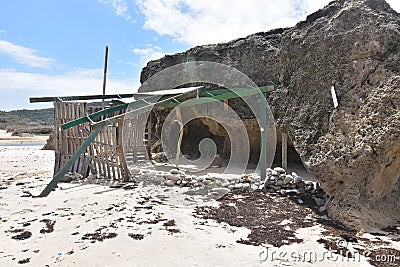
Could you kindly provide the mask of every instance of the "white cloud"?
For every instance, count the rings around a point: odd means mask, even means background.
[[[6,31],[7,30],[1,29],[0,28],[0,33],[5,33]]]
[[[317,10],[327,4],[330,0],[322,0],[318,1],[312,0],[250,0],[246,1],[236,0],[163,0],[136,0],[140,9],[145,16],[145,23],[144,27],[155,31],[162,35],[167,35],[172,37],[178,41],[194,45],[229,41],[235,38],[242,37],[256,32],[269,30],[275,28],[292,26],[308,14]]]
[[[0,54],[6,55],[10,57],[17,62],[24,65],[31,67],[44,68],[48,68],[54,60],[50,58],[47,58],[36,55],[37,51],[33,49],[28,48],[18,45],[12,43],[4,40],[0,40]]]
[[[144,64],[151,60],[157,59],[162,57],[166,54],[164,53],[163,53],[161,48],[157,46],[154,46],[149,44],[144,48],[135,48],[132,50],[134,54],[139,56],[140,58],[140,64]]]
[[[39,107],[38,105],[28,104],[29,97],[44,96],[62,96],[96,94],[101,94],[102,90],[102,83],[103,69],[80,69],[55,75],[39,73],[20,72],[14,69],[0,69],[0,99],[12,99],[17,103],[6,103],[0,102],[0,110],[6,109],[33,108]],[[134,79],[121,79],[111,77],[107,79],[106,94],[123,93],[132,93],[136,91],[139,86],[139,82]],[[23,106],[18,102],[25,103]],[[22,99],[20,99],[22,94]]]
[[[98,0],[99,2],[112,6],[113,10],[115,14],[124,18],[125,20],[135,22],[129,14],[128,9],[128,5],[126,1],[124,0]]]
[[[72,95],[76,94],[80,95],[85,94],[101,94],[103,74],[103,69],[80,69],[55,75],[39,73],[21,72],[14,69],[0,69],[0,91],[30,90],[34,94],[46,95],[50,94],[54,96],[63,95],[67,94]],[[133,92],[135,88],[132,86],[136,83],[131,80],[122,80],[114,78],[107,78],[107,91],[111,93],[124,92]]]
[[[386,0],[387,4],[388,2],[390,6],[399,13],[400,13],[400,1],[398,0]]]
[[[169,36],[180,42],[184,42],[193,45],[197,45],[228,41],[236,38],[243,37],[256,32],[269,30],[275,28],[293,26],[308,15],[327,5],[332,0],[248,0],[246,1],[238,0],[136,0],[138,6],[145,17],[145,21],[144,28],[153,30],[160,34]],[[400,10],[400,0],[390,0],[388,1],[395,9]]]

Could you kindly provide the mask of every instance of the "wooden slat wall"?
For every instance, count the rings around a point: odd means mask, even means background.
[[[143,114],[132,116],[128,115],[124,120],[125,124],[123,127],[123,137],[125,141],[124,143],[125,147],[124,147],[126,158],[127,164],[135,164],[143,162],[146,159],[148,159],[147,141],[145,137],[145,129],[148,118],[149,113],[143,113]]]
[[[129,181],[130,175],[127,166],[123,151],[121,131],[123,122],[122,118],[116,125],[111,125],[104,127],[92,143],[69,170],[70,172],[79,173],[86,177],[91,173],[97,176],[97,178],[104,179],[110,181]],[[55,134],[54,138],[55,142],[55,160],[54,173],[56,174],[60,169],[89,135],[92,129],[90,124],[86,123],[76,126],[64,131],[61,130],[61,125],[67,122],[100,110],[100,108],[94,107],[88,107],[86,103],[78,102],[55,102]],[[110,117],[124,113],[124,110],[106,115]],[[107,118],[104,116],[96,120],[99,121]]]
[[[77,126],[64,131],[61,130],[61,125],[78,117],[85,116],[86,112],[86,103],[55,102],[55,134],[54,138],[55,142],[55,162],[54,173],[56,174],[65,164],[68,159],[72,156],[83,141],[88,136],[87,132],[82,132]],[[83,153],[71,168],[69,171],[80,173],[85,176],[87,176],[88,170],[88,164],[87,159]]]

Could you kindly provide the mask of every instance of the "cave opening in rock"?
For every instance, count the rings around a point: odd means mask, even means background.
[[[180,151],[188,160],[195,160],[201,157],[199,147],[200,141],[207,138],[213,140],[216,146],[217,152],[222,159],[226,162],[230,161],[231,153],[231,141],[228,133],[220,123],[208,117],[197,117],[186,123],[183,127],[183,136]],[[252,169],[256,167],[260,158],[260,149],[261,145],[259,124],[253,113],[243,100],[239,98],[227,100],[229,106],[239,115],[240,119],[232,119],[229,123],[234,127],[239,127],[243,124],[246,130],[249,142],[250,150],[248,161],[248,168]],[[165,119],[173,109],[168,109],[158,108],[153,110],[152,122],[153,134],[153,143],[157,145],[153,147],[152,152],[158,152],[162,151],[162,145],[160,141],[160,135]],[[289,137],[287,143],[287,166],[289,172],[293,171],[303,173],[309,176],[305,168],[301,159]],[[282,166],[282,131],[276,128],[276,148],[273,162],[271,167]],[[177,123],[173,126],[175,134],[179,134],[180,125]]]
[[[217,152],[225,161],[229,161],[231,150],[231,146],[228,134],[222,125],[208,118],[197,118],[192,120],[184,126],[184,132],[181,147],[181,151],[183,155],[192,160],[200,157],[199,144],[202,139],[209,138],[215,142],[217,148]],[[260,133],[258,124],[255,119],[251,119],[247,120],[243,120],[243,122],[246,127],[250,145],[249,167],[255,167],[258,162],[260,154]],[[303,173],[307,173],[302,161],[293,144],[290,139],[288,139],[287,146],[287,152],[288,170]],[[277,130],[277,141],[275,155],[272,167],[282,166],[282,135],[281,131]]]
[[[217,152],[221,158],[225,159],[229,159],[230,155],[230,145],[228,134],[222,125],[210,119],[206,118],[197,118],[192,120],[185,125],[183,129],[183,136],[182,140],[181,149],[182,154],[191,159],[196,159],[200,157],[199,145],[200,141],[206,138],[209,138],[215,142],[217,148]],[[214,126],[212,127],[208,126],[211,124]]]

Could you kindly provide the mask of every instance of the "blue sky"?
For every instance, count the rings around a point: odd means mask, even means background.
[[[193,46],[227,41],[253,33],[280,27],[292,26],[298,21],[327,4],[330,0],[250,0],[246,1],[236,0],[59,0],[36,0],[32,1],[14,0],[2,0],[0,4],[0,110],[31,109],[53,106],[49,104],[29,104],[29,96],[50,96],[100,94],[102,89],[102,77],[105,46],[109,45],[109,53],[107,93],[131,93],[136,91],[139,86],[139,77],[141,69],[148,60],[183,51]],[[394,9],[400,12],[400,0],[388,0]]]

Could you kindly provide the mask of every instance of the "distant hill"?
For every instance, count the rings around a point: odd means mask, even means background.
[[[49,133],[52,131],[54,123],[52,122],[54,121],[53,117],[54,109],[52,108],[46,108],[48,109],[43,109],[29,110],[25,109],[21,110],[15,110],[7,112],[5,111],[0,111],[0,129],[4,129],[10,132],[20,131],[25,132],[32,132],[29,130],[35,129],[40,130],[36,133]]]
[[[47,108],[45,109],[40,109],[30,110],[24,109],[20,110],[4,111],[0,111],[0,129],[6,130],[9,132],[19,133],[23,133],[45,134],[49,133],[53,130],[54,124],[54,108]],[[92,102],[87,105],[92,106],[101,106],[101,102]],[[108,105],[112,102],[106,100],[105,104]]]

